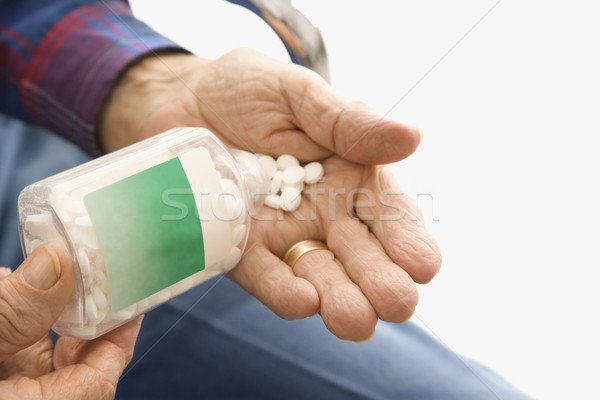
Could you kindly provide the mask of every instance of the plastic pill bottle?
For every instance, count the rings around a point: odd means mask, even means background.
[[[267,192],[266,182],[256,156],[239,150],[228,150],[209,130],[198,128],[176,128],[40,181],[24,188],[18,200],[20,234],[24,255],[28,256],[40,244],[47,241],[61,242],[70,252],[75,268],[77,283],[75,294],[53,328],[57,333],[87,339],[95,338],[217,275],[232,269],[239,262],[247,240],[251,212],[260,208]]]

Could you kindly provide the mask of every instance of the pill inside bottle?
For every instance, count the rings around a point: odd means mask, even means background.
[[[56,241],[69,250],[74,263],[77,282],[75,294],[53,328],[57,333],[87,339],[93,339],[160,305],[175,296],[235,267],[241,258],[247,240],[251,214],[261,207],[269,190],[258,158],[252,154],[238,150],[230,152],[209,130],[198,128],[176,128],[40,181],[25,188],[19,198],[19,225],[24,255],[29,255],[43,242]]]

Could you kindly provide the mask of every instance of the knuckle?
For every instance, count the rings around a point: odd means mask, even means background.
[[[102,380],[102,384],[100,388],[100,391],[101,395],[99,398],[103,400],[110,400],[114,399],[116,392],[116,386],[114,383],[110,382],[107,380]]]
[[[41,384],[37,380],[26,377],[18,377],[18,378],[0,382],[0,397],[4,400],[13,400],[26,398],[32,400],[43,399],[43,390]]]
[[[417,288],[414,282],[404,273],[400,274],[387,273],[373,269],[362,272],[360,286],[365,292],[382,320],[392,322],[403,322],[407,320],[412,316],[417,305],[419,296]]]
[[[87,387],[86,397],[101,400],[113,400],[116,393],[116,387],[117,383],[110,377],[111,373],[104,373],[99,370],[93,368],[86,365],[78,370],[77,375],[73,377],[78,381],[80,387]]]
[[[359,340],[369,336],[374,330],[377,320],[377,316],[368,300],[355,286],[348,284],[340,284],[333,287],[323,295],[321,311],[321,314],[329,329],[337,336],[346,340]]]
[[[0,290],[0,341],[15,346],[24,346],[32,344],[44,334],[44,319],[26,297],[19,293],[18,289],[12,280],[4,281]]]
[[[418,283],[427,283],[431,281],[437,273],[441,267],[441,253],[436,241],[429,234],[418,231],[404,230],[403,234],[394,236],[386,247],[386,251],[392,260],[397,263],[408,272],[412,279]]]
[[[307,290],[308,282],[295,277],[293,280],[282,286],[276,302],[276,314],[282,318],[288,320],[292,320],[304,318],[314,315],[318,312],[320,305],[320,300],[314,289]]]
[[[255,57],[261,54],[257,51],[253,49],[249,48],[236,48],[226,53],[222,56],[223,59],[232,58],[230,59],[236,60],[243,59],[249,57]]]
[[[353,219],[347,218],[337,218],[331,222],[328,237],[334,239],[332,244],[336,247],[335,243],[348,246],[358,238],[366,236],[366,232],[368,232],[368,227],[365,225]],[[330,245],[329,240],[328,241],[327,245]],[[331,248],[334,250],[338,250],[338,249]],[[340,250],[347,250],[341,248]]]

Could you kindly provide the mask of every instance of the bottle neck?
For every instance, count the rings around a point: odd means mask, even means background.
[[[228,149],[235,160],[242,179],[244,183],[245,198],[250,215],[255,215],[262,207],[268,192],[268,186],[267,181],[257,157],[253,154],[239,149]]]

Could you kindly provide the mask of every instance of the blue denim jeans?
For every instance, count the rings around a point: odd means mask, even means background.
[[[476,362],[456,354],[411,322],[401,324],[379,323],[375,337],[368,343],[358,344],[339,340],[329,333],[318,316],[296,321],[282,321],[259,302],[226,278],[218,277],[146,314],[136,347],[134,358],[120,379],[116,399],[330,399],[446,399],[524,399],[528,398],[496,373]],[[16,208],[18,194],[23,187],[42,178],[84,162],[89,158],[71,145],[39,128],[30,127],[0,115],[0,265],[19,266],[22,258],[17,227]]]

